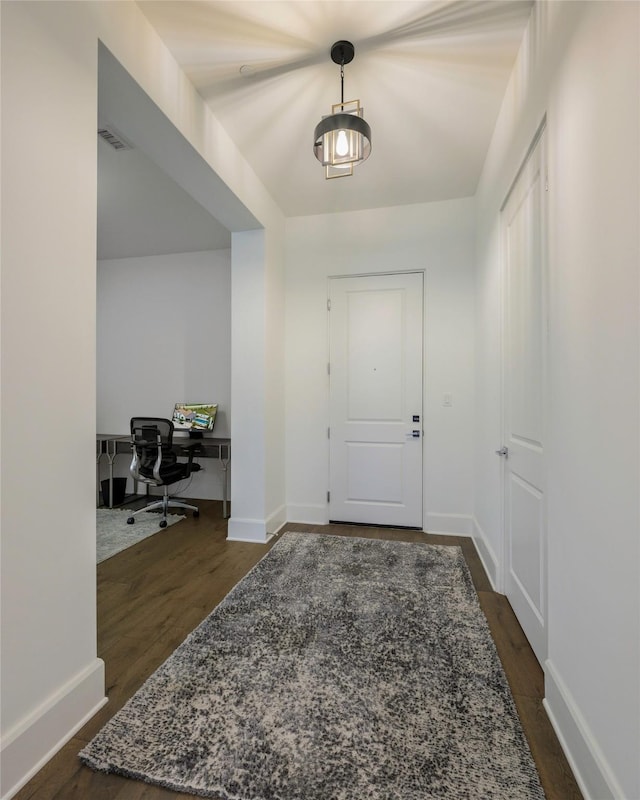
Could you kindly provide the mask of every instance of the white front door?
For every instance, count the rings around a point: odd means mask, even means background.
[[[546,608],[546,511],[544,431],[546,309],[545,296],[545,251],[546,168],[544,132],[538,139],[520,173],[502,211],[502,229],[505,272],[504,421],[504,523],[504,582],[505,592],[540,663],[544,662],[547,653]]]
[[[420,273],[330,279],[330,449],[330,486],[329,517],[333,521],[422,528],[422,429],[423,276]]]

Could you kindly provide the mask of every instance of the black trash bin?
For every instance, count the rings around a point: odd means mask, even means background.
[[[113,505],[115,506],[123,503],[125,498],[127,478],[125,477],[113,477]],[[101,481],[101,486],[104,507],[110,507],[109,479]]]

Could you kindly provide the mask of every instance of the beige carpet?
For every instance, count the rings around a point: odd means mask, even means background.
[[[159,523],[161,519],[160,514],[152,512],[136,515],[134,525],[128,525],[127,520],[132,511],[128,510],[98,508],[97,513],[96,535],[97,545],[97,564],[103,561],[160,531]],[[169,527],[185,518],[183,515],[167,515],[167,523]]]

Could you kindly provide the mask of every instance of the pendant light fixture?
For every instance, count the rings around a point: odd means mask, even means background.
[[[367,159],[371,151],[371,132],[370,127],[363,117],[363,111],[359,100],[344,101],[344,66],[353,60],[355,50],[351,42],[342,40],[333,44],[331,51],[331,58],[333,62],[340,65],[341,91],[341,102],[333,105],[331,115],[324,116],[314,131],[314,155],[325,167],[325,175],[326,179],[353,175],[353,167]]]

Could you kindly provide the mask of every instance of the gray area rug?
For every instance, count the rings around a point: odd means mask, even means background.
[[[98,508],[96,512],[97,516],[96,527],[97,564],[145,539],[161,530],[159,524],[161,517],[158,513],[148,512],[136,516],[134,525],[128,525],[126,521],[131,514],[131,510],[109,509]],[[167,522],[169,526],[185,518],[183,515],[167,515]]]
[[[346,538],[315,534],[287,533],[79,754],[84,763],[95,769],[137,778],[178,791],[233,800],[424,800],[428,798],[500,800],[540,800],[544,795],[497,654],[460,548]]]

